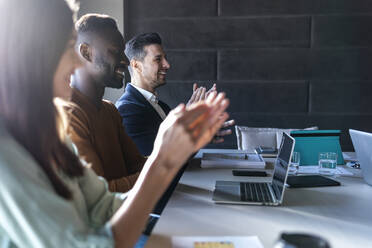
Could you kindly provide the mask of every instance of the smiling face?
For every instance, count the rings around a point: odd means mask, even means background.
[[[144,46],[144,50],[146,54],[142,61],[139,62],[141,66],[140,71],[141,81],[154,91],[158,87],[166,83],[166,76],[167,72],[170,67],[165,54],[161,45],[157,44],[150,44],[152,45]]]
[[[118,30],[107,30],[105,32],[92,42],[92,58],[90,66],[90,71],[96,82],[103,85],[104,87],[117,88],[123,88],[124,72],[126,71],[128,64],[127,60],[124,54],[124,42],[123,38],[121,34]]]

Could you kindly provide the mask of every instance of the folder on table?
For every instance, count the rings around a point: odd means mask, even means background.
[[[300,153],[301,158],[300,165],[318,165],[318,157],[320,152],[332,152],[337,153],[337,164],[341,165],[345,164],[342,153],[340,143],[340,138],[341,130],[302,130],[300,131],[293,131],[289,134],[295,139],[295,146],[294,151]]]

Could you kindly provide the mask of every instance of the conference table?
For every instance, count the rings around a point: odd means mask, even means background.
[[[339,176],[334,178],[340,182],[342,186],[329,187],[286,189],[284,196],[284,203],[280,206],[263,206],[216,204],[211,200],[216,180],[245,181],[271,181],[270,177],[263,178],[253,177],[239,177],[233,176],[230,169],[200,169],[200,159],[202,152],[219,152],[215,149],[202,149],[185,172],[154,229],[145,247],[150,248],[163,248],[172,247],[171,238],[175,236],[257,236],[265,248],[273,247],[281,233],[305,233],[320,236],[326,239],[333,248],[372,247],[372,188],[363,181],[360,170],[350,169],[354,176]],[[272,175],[273,163],[269,158],[265,170]]]

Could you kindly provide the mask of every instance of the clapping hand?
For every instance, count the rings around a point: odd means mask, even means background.
[[[231,120],[224,122],[220,130],[217,132],[212,141],[212,143],[216,144],[224,142],[224,136],[232,134],[232,132],[230,128],[229,127],[233,127],[231,126],[235,125],[235,121],[234,120]],[[229,128],[230,129],[223,129],[225,128]]]
[[[189,106],[194,103],[205,100],[211,93],[216,92],[217,92],[217,88],[215,83],[207,92],[205,87],[198,87],[197,83],[193,83],[193,93],[190,99],[187,104],[187,106]],[[216,144],[224,142],[224,136],[229,135],[232,133],[231,129],[224,129],[224,128],[228,128],[234,125],[236,121],[232,120],[229,120],[224,123],[221,128],[222,128],[222,129],[218,131],[214,138],[212,139],[212,143]]]
[[[166,160],[169,167],[177,167],[177,170],[187,160],[190,155],[209,143],[217,132],[222,126],[229,116],[225,111],[229,104],[229,102],[224,93],[211,92],[205,101],[201,101],[190,105],[186,107],[184,104],[180,104],[176,109],[172,110],[160,126],[159,131],[154,146],[153,152],[160,154]]]
[[[216,92],[217,91],[216,84],[213,84],[213,85],[207,92],[205,87],[198,87],[197,83],[194,83],[193,86],[193,93],[190,99],[187,104],[187,106],[188,106],[194,103],[205,100],[212,92]]]

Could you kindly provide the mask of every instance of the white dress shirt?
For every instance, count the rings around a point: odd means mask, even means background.
[[[157,112],[162,119],[163,121],[166,117],[166,115],[164,111],[158,103],[158,99],[157,95],[154,94],[137,86],[133,84],[130,84],[139,91],[145,98],[153,107]]]

